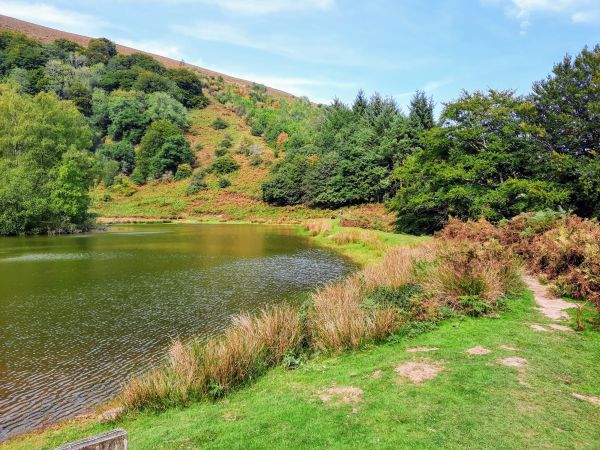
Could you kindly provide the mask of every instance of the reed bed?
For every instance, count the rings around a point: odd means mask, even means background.
[[[331,220],[325,219],[315,219],[307,221],[303,224],[304,229],[312,236],[316,236],[320,234],[323,234],[332,230],[333,226]]]

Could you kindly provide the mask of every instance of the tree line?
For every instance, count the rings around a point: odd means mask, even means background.
[[[149,56],[142,54],[119,55],[114,43],[105,38],[91,39],[86,48],[62,38],[47,45],[15,32],[1,32],[0,38],[0,136],[0,234],[18,234],[75,230],[88,227],[89,188],[94,181],[101,181],[108,186],[121,176],[128,176],[139,185],[182,167],[187,174],[196,157],[183,135],[188,126],[187,108],[203,108],[209,103],[203,92],[203,82],[198,74],[185,68],[168,69]]]

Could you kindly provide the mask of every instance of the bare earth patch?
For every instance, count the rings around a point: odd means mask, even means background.
[[[512,346],[506,345],[501,345],[497,347],[502,350],[513,351],[518,351],[518,349]]]
[[[535,301],[537,302],[539,309],[544,315],[553,320],[571,319],[565,309],[573,308],[577,305],[565,301],[551,293],[548,288],[541,284],[535,276],[526,275],[523,278],[528,288],[533,292]]]
[[[472,348],[465,350],[465,352],[471,355],[483,355],[491,353],[491,350],[488,349],[481,346],[477,346]]]
[[[523,367],[527,365],[527,360],[523,358],[519,357],[508,357],[506,358],[502,358],[497,360],[498,363],[505,366],[512,367]]]
[[[380,379],[382,376],[384,371],[378,370],[372,374],[372,378],[375,379]]]
[[[576,393],[572,393],[572,396],[580,400],[586,401],[596,405],[600,406],[600,398],[598,397],[588,396],[581,394]]]
[[[408,347],[410,348],[406,348],[406,352],[412,353],[421,352],[427,352],[436,351],[440,349],[436,347]]]
[[[535,331],[541,332],[545,332],[549,331],[548,329],[540,325],[534,324],[529,327]]]
[[[441,367],[435,365],[422,362],[408,362],[396,367],[395,370],[398,374],[414,383],[420,384],[419,383],[430,380],[436,377],[442,369]]]
[[[571,328],[570,327],[558,324],[550,324],[549,327],[555,330],[567,332],[573,332],[575,331]]]
[[[341,386],[339,387],[335,386],[321,392],[318,397],[325,403],[343,403],[347,404],[352,403],[357,403],[361,401],[363,393],[363,390],[357,387],[349,386]]]

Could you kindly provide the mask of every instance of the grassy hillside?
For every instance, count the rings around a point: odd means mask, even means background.
[[[228,153],[240,164],[240,169],[225,177],[232,183],[227,188],[220,188],[216,174],[209,174],[206,179],[209,188],[191,196],[185,193],[189,181],[159,180],[143,186],[130,185],[125,190],[118,186],[107,189],[101,185],[94,190],[92,211],[99,216],[101,222],[187,219],[196,220],[243,221],[277,223],[298,223],[307,219],[337,217],[339,211],[306,207],[302,205],[278,207],[270,205],[262,201],[261,185],[267,178],[272,165],[277,162],[273,149],[268,146],[262,137],[253,136],[244,119],[211,97],[212,103],[205,109],[190,111],[188,117],[192,125],[186,136],[196,154],[197,166],[207,168],[215,158],[215,152],[220,142],[227,136],[231,136],[233,144]],[[388,229],[393,217],[385,212],[383,205],[364,205],[344,209],[345,216],[360,216],[374,222],[379,221],[384,229]],[[253,158],[240,151],[241,142],[259,145],[260,149],[260,164],[253,163]],[[228,128],[215,130],[212,125],[216,118],[222,118],[230,124]]]

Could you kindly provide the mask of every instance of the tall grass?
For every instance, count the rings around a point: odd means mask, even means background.
[[[315,219],[304,222],[303,226],[308,233],[312,236],[314,236],[328,232],[332,230],[333,226],[331,220],[325,219]]]
[[[377,250],[383,250],[385,247],[385,242],[376,233],[367,230],[353,229],[343,229],[328,237],[339,245],[354,244],[363,244],[372,249]]]

